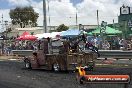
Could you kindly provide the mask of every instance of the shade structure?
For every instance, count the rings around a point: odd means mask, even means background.
[[[30,33],[26,31],[20,36],[30,35]]]
[[[60,36],[64,37],[68,37],[77,36],[82,32],[78,29],[70,29],[66,31],[65,31],[60,34]]]
[[[53,39],[57,39],[61,37],[60,36],[61,32],[51,32],[53,33],[49,33],[37,34],[33,36],[35,36],[39,39],[45,38],[49,38],[48,37]]]
[[[88,32],[87,35],[91,36],[92,34],[93,36],[92,32]]]
[[[45,33],[41,34],[37,34],[33,36],[37,37],[37,39],[48,38],[48,37],[51,38],[51,33]]]
[[[19,40],[32,40],[32,41],[37,39],[38,38],[34,36],[29,34],[28,32],[24,32],[21,36],[16,39]]]
[[[106,34],[121,34],[123,32],[118,30],[117,30],[107,26],[106,29]],[[96,28],[96,30],[92,31],[92,34],[100,34],[100,28]]]
[[[107,35],[110,36],[118,36],[116,35],[112,34],[114,35]]]
[[[51,38],[54,39],[60,39],[60,34],[63,32],[52,32],[51,34]]]

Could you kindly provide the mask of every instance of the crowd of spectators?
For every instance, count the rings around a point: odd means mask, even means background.
[[[18,41],[12,42],[8,42],[5,40],[6,41],[2,41],[0,45],[0,48],[1,54],[9,55],[13,52],[10,51],[15,50],[37,50],[37,46],[39,46],[36,44],[39,44],[35,41]]]
[[[95,36],[91,38],[87,37],[87,41],[90,41],[93,45],[99,49],[108,50],[121,50],[119,49],[128,50],[132,50],[132,38],[128,39],[124,39],[116,36],[117,37],[112,37],[111,39],[107,39],[107,38],[103,40],[100,36],[98,37]]]
[[[99,36],[94,36],[90,37],[92,36],[88,36],[85,38],[87,39],[82,41],[89,42],[92,44],[92,45],[101,50],[121,50],[119,49],[124,50],[132,50],[132,38],[128,39],[124,39],[119,37],[113,37],[110,39],[105,38],[104,40]],[[0,43],[0,48],[1,54],[4,53],[2,54],[10,55],[12,50],[37,50],[38,48],[38,44],[40,44],[36,41],[18,41],[10,42],[6,40],[4,40],[0,42],[1,44]],[[72,39],[68,39],[73,42],[70,43],[76,42],[77,41],[72,41]],[[80,46],[82,47],[83,46],[79,45]]]

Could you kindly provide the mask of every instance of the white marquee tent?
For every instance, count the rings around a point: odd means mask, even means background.
[[[49,38],[47,37],[54,39],[58,38],[60,36],[61,32],[51,32],[53,33],[49,33],[37,34],[33,36],[35,36],[39,39],[45,38]]]

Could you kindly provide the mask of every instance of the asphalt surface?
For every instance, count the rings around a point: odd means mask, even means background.
[[[24,68],[24,63],[23,65],[22,61],[13,61],[1,60],[0,63],[0,88],[124,88],[124,85],[122,84],[86,84],[82,85],[78,83],[77,82],[75,77],[75,73],[73,72],[62,72],[56,73],[51,71],[41,70],[29,70]],[[93,73],[91,74],[130,74],[128,75],[132,76],[132,68],[109,68],[107,67],[103,68],[99,67],[101,68],[97,68],[92,72],[88,72],[89,74]],[[132,83],[130,83],[128,87],[128,88],[132,88]]]

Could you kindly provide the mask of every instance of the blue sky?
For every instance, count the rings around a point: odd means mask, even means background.
[[[71,0],[71,1],[74,5],[74,6],[79,3],[83,2],[83,0]]]
[[[8,1],[4,0],[6,1],[2,0],[0,0],[0,9],[5,9],[10,8]]]

